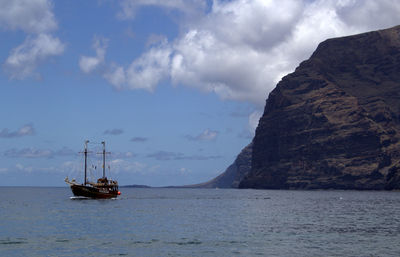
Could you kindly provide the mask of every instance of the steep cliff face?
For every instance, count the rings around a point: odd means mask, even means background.
[[[320,44],[309,60],[305,61],[292,73],[283,78],[269,96],[253,142],[251,170],[240,183],[240,188],[257,188],[348,189],[400,189],[400,33],[400,26],[385,30],[377,31],[347,37],[330,39]]]
[[[238,188],[240,182],[251,169],[252,144],[251,143],[245,147],[236,158],[234,162],[219,176],[207,182],[201,184],[186,186],[192,188]]]

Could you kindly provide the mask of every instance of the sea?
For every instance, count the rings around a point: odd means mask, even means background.
[[[70,189],[66,187],[0,187],[0,256],[284,256],[400,256],[400,192],[366,191],[296,191],[272,190],[206,189],[149,188],[120,188],[122,195],[116,199],[98,200],[73,198]]]

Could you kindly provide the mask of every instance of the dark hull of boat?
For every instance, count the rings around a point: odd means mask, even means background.
[[[71,185],[71,189],[74,195],[77,196],[93,198],[102,199],[116,198],[118,195],[118,190],[116,191],[112,191],[106,190],[99,188],[90,186],[80,185]]]

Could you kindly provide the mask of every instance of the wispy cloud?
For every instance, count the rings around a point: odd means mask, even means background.
[[[247,129],[243,130],[238,134],[239,139],[240,138],[248,139],[250,140],[254,137],[254,133],[250,131]]]
[[[193,173],[191,172],[193,171],[187,168],[183,167],[179,169],[179,171],[181,175],[185,175],[189,173]]]
[[[190,135],[186,135],[186,138],[190,140],[197,141],[211,141],[216,139],[218,135],[218,131],[211,130],[209,129],[205,129],[204,131],[199,134],[194,136]]]
[[[15,131],[11,131],[7,128],[2,129],[0,132],[0,138],[11,138],[22,137],[26,136],[33,135],[35,134],[35,130],[32,123],[30,123],[23,126],[19,129]]]
[[[64,147],[61,149],[56,151],[48,149],[25,148],[19,149],[12,148],[5,151],[4,150],[3,156],[10,158],[48,158],[61,157],[72,156],[77,155],[77,151],[74,151],[66,147]]]
[[[22,173],[29,174],[34,172],[41,173],[63,173],[65,174],[78,173],[82,171],[82,164],[78,162],[68,161],[57,165],[44,167],[42,166],[35,166],[18,163],[11,167],[5,168],[0,168],[0,174],[13,173],[17,172]]]
[[[54,153],[50,150],[46,150],[30,148],[25,148],[23,149],[18,150],[16,149],[10,149],[5,151],[4,154],[5,157],[18,158],[48,158],[52,156],[53,154]]]
[[[121,172],[140,173],[146,173],[149,167],[148,165],[140,162],[134,161],[129,161],[122,159],[115,159],[111,161],[110,164],[112,167],[113,172],[117,173]]]
[[[192,155],[186,155],[182,153],[163,151],[158,151],[147,155],[146,157],[149,158],[155,159],[160,161],[179,160],[198,160],[196,161],[203,160],[218,159],[222,157],[220,156],[212,156]]]
[[[71,149],[67,147],[63,147],[63,148],[54,152],[54,156],[73,156],[78,154],[78,152]]]
[[[167,37],[164,35],[155,34],[151,34],[147,40],[146,47],[150,47],[154,45],[158,45],[158,44],[163,42],[167,42]]]
[[[128,151],[126,152],[115,152],[111,153],[111,157],[115,159],[124,159],[133,158],[137,156],[138,155],[132,152]]]
[[[21,171],[25,172],[30,173],[33,171],[33,167],[31,166],[26,166],[22,164],[18,163],[15,166],[15,167],[17,171]]]
[[[0,174],[3,174],[8,172],[10,170],[7,168],[0,168]]]
[[[134,142],[144,142],[148,141],[148,138],[144,137],[134,137],[129,141]]]
[[[113,129],[109,129],[103,132],[105,133],[102,134],[109,135],[120,135],[124,133],[123,129],[115,128]]]

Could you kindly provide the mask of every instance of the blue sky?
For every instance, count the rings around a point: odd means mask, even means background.
[[[181,185],[204,182],[220,174],[232,163],[240,150],[250,142],[268,94],[284,74],[292,72],[301,61],[308,58],[319,42],[331,37],[342,36],[399,25],[400,2],[392,0],[374,1],[333,0],[301,1],[288,0],[280,1],[218,1],[142,0],[100,1],[0,0],[0,164],[1,186],[29,185],[34,186],[62,186],[66,176],[82,179],[83,161],[78,152],[82,150],[85,138],[93,142],[89,147],[94,153],[100,150],[100,142],[105,140],[109,151],[110,176],[117,179],[120,184],[145,184],[154,186]],[[92,154],[91,165],[98,166],[98,155]]]

